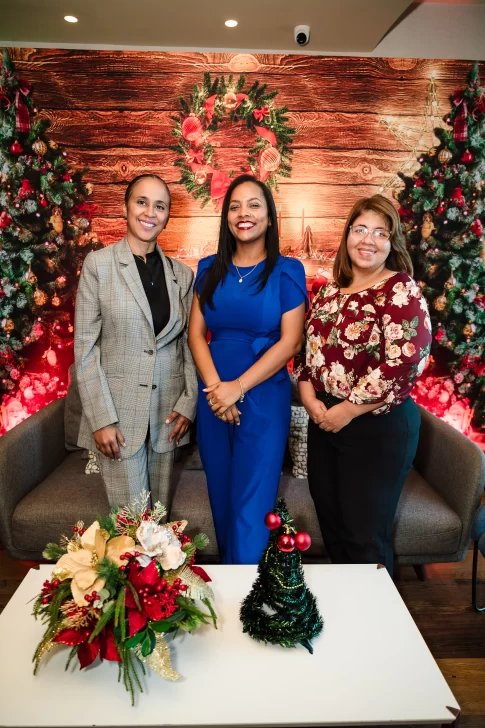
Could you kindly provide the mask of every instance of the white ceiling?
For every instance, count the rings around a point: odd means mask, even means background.
[[[215,0],[114,0],[0,0],[0,39],[2,44],[62,47],[104,47],[109,48],[239,50],[359,54],[371,54],[383,39],[395,36],[397,30],[412,19],[426,5],[437,9],[433,17],[438,20],[424,30],[431,38],[437,31],[441,20],[447,19],[456,35],[456,26],[447,12],[450,7],[481,6],[485,13],[485,0],[297,0]],[[309,44],[301,48],[294,40],[294,27],[299,24],[311,25],[311,35]],[[234,29],[226,28],[223,22],[233,18],[240,24]],[[63,19],[66,14],[77,16],[79,22],[71,25]],[[406,43],[412,42],[412,33],[407,35]],[[447,43],[442,44],[444,56]]]

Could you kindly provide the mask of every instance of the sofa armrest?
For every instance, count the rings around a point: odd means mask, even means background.
[[[470,539],[471,525],[483,491],[485,482],[485,456],[478,446],[457,430],[419,405],[421,416],[421,427],[417,454],[413,465],[420,474],[460,517],[463,527],[460,549],[467,548]]]
[[[37,486],[64,460],[68,453],[64,444],[64,398],[51,403],[0,437],[0,532],[6,550],[12,549],[11,528],[13,514],[18,503]]]

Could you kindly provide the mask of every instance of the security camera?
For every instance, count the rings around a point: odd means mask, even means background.
[[[310,25],[299,25],[294,27],[294,37],[297,44],[303,46],[309,43],[310,35]]]

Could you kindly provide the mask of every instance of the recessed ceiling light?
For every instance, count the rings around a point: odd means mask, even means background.
[[[232,28],[237,26],[238,25],[238,21],[234,20],[226,20],[225,23],[226,26]]]
[[[65,21],[71,23],[76,23],[78,22],[78,18],[74,16],[70,15],[63,16]]]

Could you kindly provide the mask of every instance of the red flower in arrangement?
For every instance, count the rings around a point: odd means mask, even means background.
[[[415,186],[420,187],[425,186],[425,181],[418,178],[415,182]]]
[[[446,339],[446,333],[444,329],[440,328],[438,328],[435,335],[435,339],[438,343],[442,341],[445,337]]]
[[[255,109],[253,113],[256,120],[261,122],[262,121],[264,117],[269,115],[269,107],[265,106],[264,106],[260,109]]]
[[[401,220],[405,221],[410,220],[414,218],[414,214],[412,211],[402,207],[399,207],[398,212],[401,218]]]
[[[114,636],[112,629],[105,627],[90,643],[88,640],[95,624],[91,624],[90,626],[78,629],[71,628],[63,630],[52,641],[70,646],[80,645],[78,652],[78,657],[81,670],[93,663],[99,654],[101,660],[115,661],[120,662],[121,658],[117,649]]]
[[[178,579],[171,586],[165,578],[161,578],[156,564],[153,560],[147,567],[143,568],[134,560],[131,564],[128,579],[138,595],[139,605],[138,607],[131,589],[126,586],[125,605],[128,610],[129,634],[132,636],[147,625],[148,620],[158,621],[169,617],[177,608],[175,600],[186,587]]]

